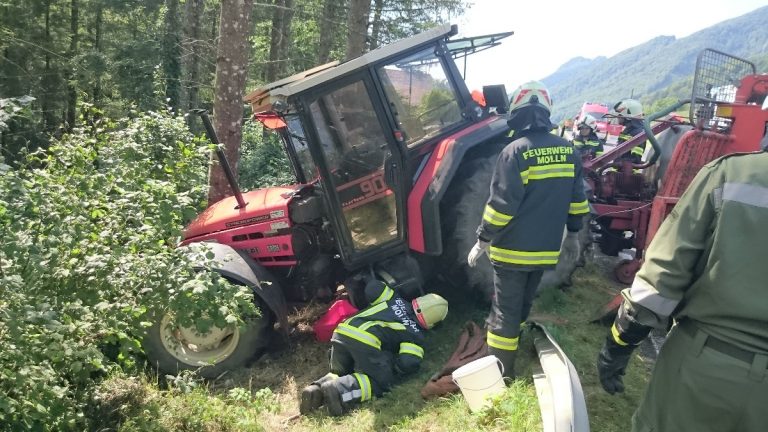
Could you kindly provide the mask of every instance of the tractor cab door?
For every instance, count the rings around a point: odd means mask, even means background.
[[[313,150],[330,208],[330,217],[334,224],[342,260],[349,266],[367,263],[391,255],[393,249],[405,249],[404,211],[403,156],[398,143],[391,132],[385,133],[387,125],[380,120],[384,118],[382,103],[376,97],[375,89],[369,75],[364,73],[347,79],[331,91],[313,95],[305,106],[313,126],[312,130],[317,136],[313,141],[318,143]]]

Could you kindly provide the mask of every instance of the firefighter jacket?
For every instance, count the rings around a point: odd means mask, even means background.
[[[625,302],[622,308],[640,325],[664,327],[670,315],[679,320],[691,319],[706,333],[748,351],[768,354],[768,266],[765,261],[768,236],[768,152],[727,155],[704,166],[695,178],[655,235],[645,254],[645,260],[631,287],[623,291]],[[614,339],[621,343],[621,335],[614,330]]]
[[[373,281],[366,284],[365,293],[370,305],[356,314],[339,324],[333,334],[332,341],[343,344],[351,351],[358,349],[374,349],[393,353],[394,360],[393,369],[397,372],[403,374],[414,372],[419,368],[424,355],[423,343],[424,337],[424,329],[419,325],[414,313],[411,303],[396,295],[394,291],[385,284],[379,281]]]
[[[480,240],[490,242],[489,258],[495,263],[523,270],[543,270],[554,267],[558,260],[564,225],[572,232],[578,231],[582,224],[582,216],[590,212],[583,188],[580,158],[571,143],[539,128],[516,134],[516,139],[506,146],[499,156],[492,178],[490,196],[484,210],[483,219],[477,233]]]
[[[643,122],[639,119],[631,119],[625,126],[618,139],[618,144],[623,143],[644,132]],[[644,142],[633,147],[628,157],[637,163],[641,162],[645,149],[645,142]]]
[[[604,143],[593,131],[588,137],[584,137],[579,134],[575,135],[575,138],[571,141],[575,149],[579,150],[582,156],[588,156],[593,157],[601,155],[604,151]]]

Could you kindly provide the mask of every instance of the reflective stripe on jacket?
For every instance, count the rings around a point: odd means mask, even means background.
[[[635,320],[645,325],[663,327],[669,316],[694,320],[704,332],[749,351],[768,353],[768,303],[766,286],[768,279],[768,266],[764,264],[768,242],[768,152],[726,156],[705,165],[697,175],[655,235],[644,256],[644,262],[631,287],[623,292]]]
[[[582,155],[587,155],[598,156],[604,152],[604,142],[598,138],[594,132],[586,137],[580,136],[582,135],[577,135],[572,141],[573,147],[580,151]]]
[[[638,135],[645,132],[643,126],[642,121],[638,119],[632,119],[625,127],[618,138],[618,144],[628,141]],[[640,162],[645,150],[645,142],[642,142],[631,149],[629,154],[636,162]]]
[[[491,194],[484,210],[482,223],[478,229],[478,237],[491,243],[489,254],[492,261],[517,268],[544,269],[552,267],[557,263],[564,226],[570,231],[578,231],[582,224],[582,216],[589,212],[582,181],[580,157],[574,151],[573,145],[566,140],[543,131],[522,132],[519,138],[507,145],[498,158],[491,184]]]
[[[366,287],[366,297],[373,298],[375,302],[338,325],[332,336],[333,341],[344,344],[351,350],[370,348],[391,352],[399,371],[405,373],[417,370],[424,355],[423,346],[424,331],[417,322],[411,303],[403,299],[384,283],[369,283]],[[375,293],[372,288],[377,289]]]

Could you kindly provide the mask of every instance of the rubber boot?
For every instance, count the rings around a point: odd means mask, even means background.
[[[328,381],[323,383],[320,387],[323,395],[323,401],[330,415],[335,416],[340,416],[344,414],[345,410],[342,402],[341,395],[339,391],[332,381]]]
[[[329,382],[339,377],[335,374],[329,373],[302,390],[300,404],[300,414],[305,415],[315,410],[323,405],[323,394],[321,390],[321,385],[325,382]]]
[[[515,363],[517,351],[503,350],[493,347],[489,347],[489,355],[493,355],[497,357],[502,364],[504,369],[503,376],[505,378],[513,379],[516,377],[515,372]]]

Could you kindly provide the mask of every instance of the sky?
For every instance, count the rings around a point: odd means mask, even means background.
[[[470,0],[474,4],[463,16],[450,20],[458,25],[460,37],[511,31],[516,33],[503,41],[500,46],[475,54],[468,59],[466,79],[471,89],[479,89],[488,84],[504,84],[509,93],[521,83],[544,78],[557,70],[560,65],[575,57],[594,58],[598,56],[608,57],[662,35],[669,35],[681,38],[722,21],[745,14],[768,4],[768,0],[677,0],[593,1],[577,0],[568,1],[548,0]]]

